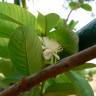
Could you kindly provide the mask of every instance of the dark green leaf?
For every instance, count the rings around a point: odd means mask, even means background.
[[[40,91],[41,91],[39,86],[35,86],[37,87],[31,88],[33,89],[29,91],[22,94],[22,96],[40,96]]]
[[[8,45],[9,39],[4,38],[0,38],[0,59],[1,57],[8,58],[9,58],[9,54]]]
[[[72,82],[76,88],[78,95],[79,96],[94,96],[93,90],[92,89],[87,80],[86,80],[74,71],[69,71],[71,72],[68,72],[67,76],[70,77],[68,78],[72,80]]]
[[[67,27],[66,25],[63,29],[61,26],[61,28],[49,33],[48,35],[50,39],[51,38],[54,39],[61,44],[66,54],[72,54],[78,51],[78,38],[77,34],[72,31],[71,30],[67,28]]]
[[[12,36],[9,43],[9,48],[12,61],[14,65],[22,74],[27,75],[31,74],[40,70],[42,66],[41,67],[42,61],[42,50],[41,43],[38,38],[37,35],[34,30],[33,30],[28,27],[29,28],[23,27],[21,27],[17,29]]]
[[[70,2],[69,5],[69,7],[73,10],[80,8],[80,4],[77,2]]]
[[[44,96],[65,96],[69,95],[76,94],[75,89],[73,84],[71,83],[65,82],[67,83],[55,83],[51,85],[47,88],[45,93]]]
[[[19,77],[23,77],[19,75],[21,74],[15,69],[15,68],[10,60],[10,59],[1,58],[0,61],[0,74],[3,74],[5,76],[1,78],[3,79],[0,80],[0,82],[5,84],[6,85],[10,84],[11,83],[15,82],[21,78]],[[0,85],[0,87],[1,87],[1,86]]]
[[[80,7],[87,11],[92,11],[92,7],[88,4],[86,3],[82,4],[81,3]]]
[[[80,3],[84,3],[84,0],[79,0]]]

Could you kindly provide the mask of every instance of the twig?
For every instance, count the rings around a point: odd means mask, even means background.
[[[17,96],[21,93],[29,90],[35,86],[48,79],[49,78],[53,77],[61,73],[68,71],[73,68],[77,66],[81,65],[85,62],[90,60],[94,58],[96,58],[96,43],[95,45],[84,50],[75,54],[65,58],[61,60],[56,64],[54,64],[44,69],[40,72],[31,76],[26,77],[24,78],[19,82],[15,84],[7,89],[0,93],[0,96]]]
[[[68,15],[66,21],[65,19],[66,24],[73,10],[70,10],[69,14]]]

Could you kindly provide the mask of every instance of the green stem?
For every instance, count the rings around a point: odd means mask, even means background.
[[[42,82],[41,86],[40,95],[41,96],[43,96],[43,90],[45,82]]]
[[[23,8],[27,8],[26,5],[26,0],[22,0],[22,4]]]

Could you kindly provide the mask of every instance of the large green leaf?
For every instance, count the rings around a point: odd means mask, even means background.
[[[35,17],[25,9],[22,8],[14,4],[6,3],[0,3],[0,15],[2,18],[3,19],[7,19],[8,21],[12,21],[16,23],[17,22],[19,24],[27,25],[32,27],[33,29],[35,25]],[[13,26],[7,25],[11,27]],[[6,31],[4,28],[3,31],[5,30]]]
[[[5,15],[9,17],[10,17],[16,21],[20,22],[22,24],[26,24],[24,25],[28,24],[32,26],[34,26],[34,18],[35,20],[34,16],[25,9],[18,6],[14,4],[6,3],[0,3],[0,14]]]
[[[78,93],[78,96],[94,96],[93,90],[92,89],[87,80],[86,80],[74,71],[69,71],[71,72],[68,72],[67,76],[70,78],[75,86]]]
[[[0,38],[0,59],[1,57],[8,58],[9,58],[9,54],[8,45],[9,39],[4,38]]]
[[[55,83],[51,85],[47,88],[45,93],[44,96],[66,96],[74,94],[76,94],[74,85],[71,83],[65,82],[67,83]]]
[[[16,67],[22,74],[27,75],[35,72],[40,70],[41,68],[42,58],[41,54],[42,56],[42,50],[41,43],[38,38],[34,30],[33,30],[28,27],[29,28],[25,27],[21,27],[17,29],[16,32],[14,32],[11,38],[9,43],[9,47],[11,58],[13,63]]]
[[[3,20],[0,19],[0,37],[2,37],[9,38],[12,33],[13,33],[16,28],[17,26],[18,28],[18,25],[12,22],[7,21]]]
[[[48,15],[43,15],[40,13],[39,12],[37,19],[37,28],[39,31],[40,32],[42,33],[40,34],[46,35],[47,35],[47,34],[52,28],[56,27],[56,25],[59,19],[59,16],[57,14],[53,13],[47,14]]]
[[[14,19],[10,17],[5,14],[0,13],[0,19],[8,21],[13,22],[17,24],[22,25],[22,23],[21,23],[18,21],[17,21]]]
[[[67,27],[67,26],[63,27],[62,29],[62,27],[55,30],[56,31],[51,32],[48,34],[49,38],[55,39],[55,40],[61,44],[64,50],[64,53],[69,54],[67,55],[72,54],[78,51],[78,38],[77,34],[72,31],[68,28]]]

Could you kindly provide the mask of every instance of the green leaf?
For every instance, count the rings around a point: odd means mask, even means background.
[[[20,80],[20,76],[21,78],[20,74],[15,68],[12,63],[10,59],[1,58],[0,61],[0,75],[1,73],[3,77],[0,79],[0,84],[1,82],[4,83],[6,85],[11,84],[9,83],[17,82],[15,81]],[[0,85],[0,87],[1,87],[1,86]]]
[[[33,89],[29,91],[22,94],[22,96],[40,96],[40,90],[41,92],[40,87],[41,86],[37,86],[33,88],[31,88]]]
[[[84,3],[84,0],[79,0],[79,3]]]
[[[9,58],[9,54],[8,45],[9,39],[4,38],[0,38],[0,59],[1,57],[8,58]]]
[[[77,70],[82,70],[92,68],[96,67],[96,64],[90,63],[86,63],[84,64],[79,66],[74,69]]]
[[[67,83],[55,83],[51,85],[47,88],[45,93],[44,96],[65,96],[69,95],[76,94],[75,89],[73,84],[71,83],[65,82]]]
[[[92,7],[88,4],[86,3],[84,3],[80,5],[80,7],[87,11],[92,11]]]
[[[45,15],[45,16],[40,13],[39,12],[37,19],[37,25],[38,29],[36,30],[40,30],[38,31],[42,33],[40,34],[46,35],[47,35],[47,34],[51,29],[55,27],[59,19],[59,16],[57,14],[53,13],[52,13]]]
[[[68,54],[72,54],[78,51],[78,38],[77,34],[72,31],[66,26],[64,27],[62,29],[62,27],[58,29],[54,30],[56,31],[51,32],[48,34],[49,38],[53,39],[60,43],[62,46],[64,50],[64,54],[65,52],[68,56]]]
[[[11,18],[16,21],[20,22],[21,24],[28,25],[26,24],[33,26],[34,26],[35,21],[34,23],[35,19],[35,17],[25,9],[14,4],[6,3],[0,3],[0,14],[5,15]]]
[[[70,71],[70,72],[67,73],[69,74],[65,74],[69,77],[70,80],[71,78],[72,82],[76,88],[77,92],[78,92],[78,96],[94,96],[93,90],[92,89],[87,80],[86,80],[74,71]]]
[[[69,7],[73,10],[80,8],[80,4],[77,2],[70,2],[69,5]]]
[[[60,83],[70,82],[70,79],[65,75],[67,74],[59,74],[61,75],[57,75],[55,79],[55,82]]]
[[[56,29],[60,28],[64,26],[65,19],[60,18],[57,23],[56,27],[54,28]]]
[[[58,15],[54,13],[49,13],[51,14],[47,14],[46,17],[46,22],[47,26],[46,24],[47,28],[47,32],[49,32],[52,28],[56,27],[56,25],[59,19],[59,16]]]
[[[18,28],[18,25],[12,22],[7,21],[3,20],[0,19],[0,37],[9,38],[14,31],[14,29],[15,31],[17,26]]]
[[[38,12],[37,22],[36,20],[37,25],[37,29],[39,32],[38,31],[39,35],[41,32],[41,35],[45,35],[45,30],[46,26],[45,17],[43,14],[39,13]]]
[[[0,13],[0,19],[8,21],[13,22],[17,24],[22,25],[19,21],[17,21],[14,19],[4,14]]]
[[[28,28],[23,26],[23,27],[18,28],[14,33],[10,39],[9,46],[10,53],[12,61],[14,65],[22,74],[27,75],[34,73],[40,70],[42,66],[41,63],[42,65],[42,49],[40,40],[38,38],[36,33],[35,32],[35,31],[28,27]]]
[[[78,22],[77,20],[77,22],[73,20],[72,19],[68,25],[71,30],[73,30],[77,24]]]
[[[0,73],[4,74],[5,78],[14,76],[15,71],[17,70],[15,68],[13,65],[10,59],[6,59],[4,58],[0,60]],[[15,74],[16,75],[16,74]],[[15,77],[16,77],[16,76]]]
[[[35,28],[34,26],[35,26],[35,17],[30,13],[26,9],[22,8],[14,4],[10,4],[10,3],[2,3],[0,2],[0,14],[6,17],[2,17],[4,19],[4,18],[10,21],[10,20],[13,20],[15,22],[15,21],[18,22],[19,24],[27,25],[30,26],[30,27]],[[7,17],[9,17],[7,18]],[[10,19],[10,18],[12,18]],[[8,26],[10,26],[8,25]],[[9,19],[8,18],[9,18]],[[8,32],[9,32],[9,31]],[[2,34],[3,34],[3,33]]]

